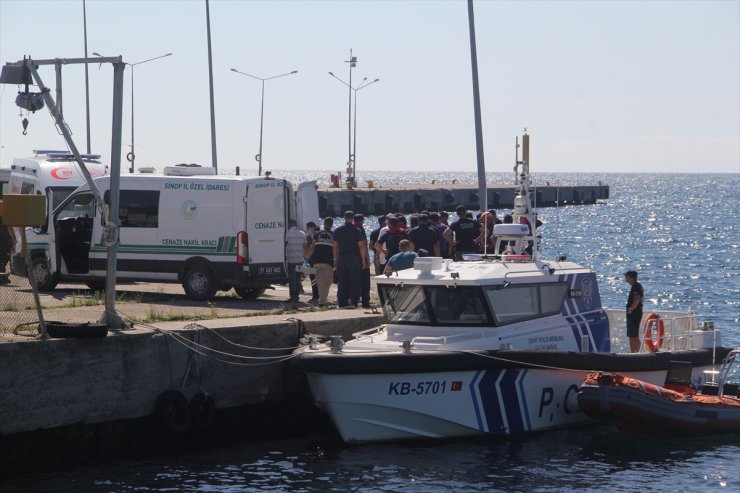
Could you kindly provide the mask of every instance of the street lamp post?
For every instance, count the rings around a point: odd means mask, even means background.
[[[127,159],[131,164],[129,171],[130,173],[134,173],[135,167],[135,144],[134,121],[134,66],[173,55],[171,52],[163,55],[138,62],[128,64],[131,68],[131,147],[130,153],[127,154]]]
[[[263,132],[264,102],[264,95],[265,81],[299,73],[297,70],[269,77],[263,78],[242,72],[234,68],[229,69],[235,73],[253,78],[261,81],[261,101],[260,124],[259,149],[258,153],[255,157],[258,163],[258,175],[262,176],[262,154]]]
[[[367,83],[367,77],[363,78],[357,88],[352,87],[352,86],[338,77],[332,72],[328,72],[331,76],[349,88],[350,94],[354,93],[354,115],[353,117],[354,123],[350,125],[350,133],[351,137],[350,144],[350,161],[348,164],[348,171],[351,175],[346,180],[356,187],[356,146],[357,112],[357,92],[372,84],[381,81],[377,78]]]
[[[131,67],[131,143],[130,145],[131,149],[126,158],[131,164],[129,171],[130,173],[134,173],[135,167],[135,143],[134,120],[134,67],[141,64],[170,56],[174,53],[168,53],[163,55],[162,55],[134,63],[127,63],[125,64]],[[102,55],[96,52],[92,52],[94,56],[102,57]]]

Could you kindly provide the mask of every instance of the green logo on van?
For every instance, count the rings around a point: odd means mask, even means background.
[[[188,201],[184,202],[181,207],[181,211],[182,217],[187,220],[191,220],[195,218],[197,214],[197,204],[189,199]]]

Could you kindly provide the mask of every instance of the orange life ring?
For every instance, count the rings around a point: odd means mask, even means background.
[[[652,312],[647,317],[644,324],[644,344],[647,349],[652,352],[657,352],[663,344],[663,340],[665,333],[664,323],[656,312]],[[652,326],[655,324],[652,322],[657,320],[657,340],[653,342],[652,333]]]

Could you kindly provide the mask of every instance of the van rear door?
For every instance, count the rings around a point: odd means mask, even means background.
[[[262,179],[249,182],[246,191],[245,205],[246,209],[246,221],[245,230],[247,234],[248,252],[246,265],[249,269],[251,275],[266,280],[273,279],[277,281],[283,281],[287,278],[285,260],[285,233],[287,229],[287,220],[289,212],[289,203],[286,203],[286,194],[290,187],[284,180],[276,179]]]
[[[305,230],[306,224],[310,221],[314,221],[320,229],[322,224],[319,212],[317,185],[317,181],[310,181],[299,184],[296,194],[296,203],[298,227]]]

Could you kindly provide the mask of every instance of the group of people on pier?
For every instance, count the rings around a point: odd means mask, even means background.
[[[431,256],[460,259],[465,253],[502,253],[507,245],[500,245],[500,252],[495,252],[494,224],[514,222],[510,213],[500,219],[492,208],[475,216],[462,205],[456,208],[457,220],[450,222],[448,213],[423,211],[409,215],[390,213],[378,217],[378,226],[368,236],[365,227],[365,216],[347,210],[343,216],[344,222],[332,231],[334,219],[325,218],[322,229],[312,222],[307,223],[305,234],[292,221],[287,237],[290,298],[288,302],[297,304],[302,272],[299,264],[304,263],[314,269],[315,274],[311,274],[312,296],[310,302],[323,306],[329,305],[327,298],[332,282],[337,283],[337,304],[339,308],[370,307],[370,278],[372,269],[376,275],[386,274],[412,267],[416,256]],[[538,219],[537,228],[542,224]]]

